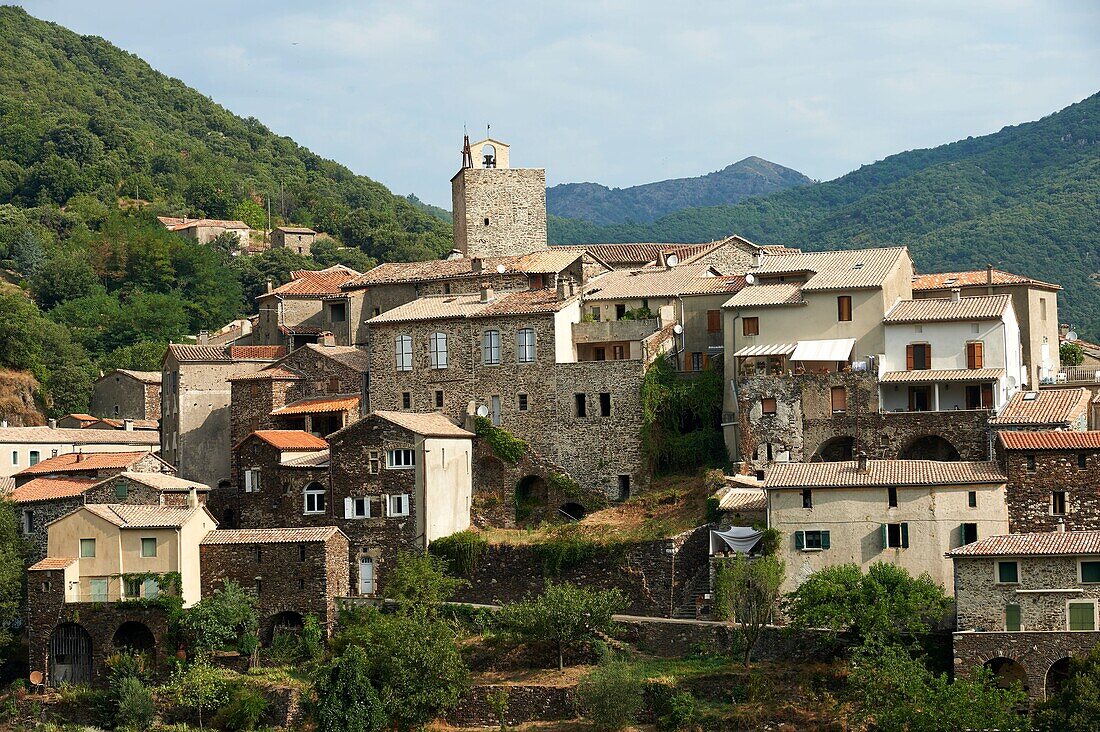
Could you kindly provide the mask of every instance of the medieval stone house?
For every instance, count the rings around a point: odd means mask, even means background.
[[[256,344],[283,346],[289,352],[309,343],[318,343],[322,333],[332,333],[336,344],[353,345],[353,295],[342,290],[341,285],[358,277],[360,273],[342,265],[335,265],[321,270],[301,270],[292,272],[290,281],[257,296],[258,318],[252,332],[252,342]]]
[[[1017,533],[1052,531],[1062,527],[1075,531],[1100,530],[1100,431],[1000,431],[998,435],[998,450],[1005,465],[1008,481],[1009,530]]]
[[[285,226],[277,226],[271,232],[271,248],[286,248],[300,255],[310,255],[312,246],[317,236],[317,232],[307,227]]]
[[[122,369],[116,369],[102,376],[94,382],[90,410],[95,416],[103,418],[141,420],[156,420],[160,418],[161,400],[160,393],[162,376],[160,372],[137,371]]]

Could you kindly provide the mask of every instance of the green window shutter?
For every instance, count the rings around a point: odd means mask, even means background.
[[[1081,576],[1082,582],[1100,582],[1100,561],[1083,561],[1081,564]]]
[[[798,551],[804,549],[805,545],[805,531],[795,531],[795,547]]]
[[[1020,631],[1021,627],[1021,609],[1019,605],[1014,604],[1010,604],[1005,606],[1005,627],[1006,631],[1015,632]]]
[[[1091,631],[1095,629],[1094,616],[1094,605],[1091,603],[1069,603],[1069,629],[1072,631]]]
[[[1007,561],[1005,562],[999,562],[997,566],[998,570],[998,581],[1001,583],[1017,583],[1019,580],[1018,564],[1013,561],[1011,562]]]
[[[880,530],[881,546],[883,550],[888,549],[888,532],[887,525],[883,524],[880,524]]]
[[[116,483],[115,488],[116,498],[121,499],[126,499],[128,495],[128,488],[126,484],[121,482],[117,484]]]
[[[901,530],[901,544],[902,548],[909,548],[909,540],[908,523],[904,522],[900,524]]]
[[[822,549],[830,549],[830,531],[821,531],[821,545]]]

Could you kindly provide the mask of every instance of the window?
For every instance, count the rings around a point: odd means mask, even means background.
[[[529,406],[528,397],[527,393],[518,393],[517,396],[517,407],[519,411],[528,411]]]
[[[340,381],[338,377],[329,377],[327,384],[327,392],[331,394],[335,394],[340,393]]]
[[[1068,629],[1071,631],[1093,631],[1096,627],[1095,617],[1096,613],[1096,606],[1094,602],[1070,601],[1067,606],[1068,612]]]
[[[24,510],[22,514],[22,522],[24,534],[29,534],[33,532],[34,528],[34,514],[33,510]]]
[[[1079,453],[1077,458],[1078,468],[1081,469],[1085,469],[1087,465],[1087,455],[1084,453]]]
[[[605,347],[596,346],[593,350],[593,357],[595,361],[606,361],[606,351]]]
[[[611,394],[608,392],[601,392],[599,395],[600,417],[607,417],[611,416]]]
[[[972,369],[979,369],[983,368],[983,359],[984,344],[978,340],[974,342],[968,342],[966,347],[967,359],[967,368]]]
[[[1011,632],[1017,632],[1021,630],[1021,607],[1017,604],[1009,604],[1005,606],[1005,630]]]
[[[447,333],[437,332],[429,335],[429,364],[432,369],[443,369],[447,368],[448,362],[447,339]]]
[[[891,548],[909,548],[908,522],[898,523],[884,524],[880,526],[880,531],[883,547],[884,549]]]
[[[1066,491],[1053,491],[1051,499],[1051,515],[1061,516],[1066,514]]]
[[[11,453],[11,462],[12,466],[18,466],[19,462],[18,461],[18,455],[19,455],[17,450],[13,450]]]
[[[1034,455],[1026,455],[1025,458],[1025,464],[1027,472],[1031,473],[1035,472],[1036,468],[1036,459]]]
[[[918,412],[930,411],[931,407],[931,388],[927,386],[910,386],[908,390],[909,402],[909,411]]]
[[[93,538],[79,539],[80,558],[94,558],[96,555],[96,540]]]
[[[536,338],[534,329],[530,328],[523,328],[518,331],[517,336],[517,355],[519,363],[530,363],[535,361],[536,357]]]
[[[761,400],[762,415],[775,415],[777,411],[777,402],[775,398],[765,398]]]
[[[968,491],[968,507],[973,508],[977,507],[977,491]]]
[[[693,352],[691,355],[691,371],[698,372],[703,370],[703,354],[700,352]]]
[[[891,485],[888,489],[888,507],[895,508],[898,506],[898,497],[897,488]]]
[[[254,547],[255,562],[258,564],[262,562],[262,547],[258,545]]]
[[[1047,303],[1046,298],[1041,297],[1039,298],[1040,310],[1040,314],[1041,320],[1047,320]]]
[[[377,451],[369,451],[368,470],[369,474],[379,474],[381,467],[380,453]]]
[[[409,494],[387,495],[388,515],[392,517],[402,517],[410,515]]]
[[[1018,562],[1014,561],[997,561],[996,571],[997,583],[1002,584],[1019,584],[1019,569]]]
[[[628,474],[620,474],[618,477],[618,500],[625,500],[630,497],[631,481],[631,476]]]
[[[299,562],[304,562],[306,559],[306,545],[302,544],[298,546],[299,554]]]
[[[29,465],[32,466],[36,465],[40,460],[40,455],[39,451],[33,450],[29,452]]]
[[[906,350],[906,366],[907,370],[925,370],[931,368],[931,349],[929,344],[924,343],[908,344]]]
[[[124,579],[124,593],[126,598],[139,598],[141,593],[141,581],[136,578],[128,577]]]
[[[402,392],[402,409],[411,409],[411,392],[407,392]]]
[[[108,582],[107,578],[92,578],[90,581],[90,600],[93,602],[106,602],[108,598]]]
[[[405,335],[400,335],[395,338],[395,365],[397,371],[412,371],[412,341],[411,336]]]
[[[128,486],[124,482],[120,482],[115,485],[115,495],[117,499],[121,500],[125,500],[128,495]]]
[[[586,395],[583,393],[574,393],[575,411],[575,416],[579,418],[583,418],[587,417],[586,400]]]
[[[120,412],[120,407],[118,404],[114,404],[116,405],[113,405],[113,415],[115,416],[119,416]]]
[[[615,304],[616,320],[622,320],[624,317],[626,312],[626,308],[625,304]]]
[[[254,581],[254,589],[256,594],[259,595],[262,593],[263,587],[262,579],[256,578]]]
[[[721,332],[721,310],[707,310],[707,329],[708,333],[716,333]]]
[[[797,550],[808,551],[824,550],[830,548],[830,531],[811,530],[813,531],[799,531],[795,532],[795,547]]]
[[[482,344],[482,352],[483,364],[488,365],[498,365],[500,362],[500,332],[497,330],[488,330],[483,333]]]
[[[304,590],[305,588],[305,583],[304,579],[299,578],[301,579],[298,579],[298,589],[300,590]]]
[[[847,392],[845,387],[841,386],[831,387],[831,404],[833,413],[841,413],[846,412],[847,406]]]
[[[334,323],[341,323],[346,321],[346,303],[342,302],[333,302],[329,304],[330,310],[330,321]]]
[[[157,542],[156,538],[141,538],[141,557],[146,558],[157,557]]]
[[[322,484],[314,482],[309,484],[305,489],[303,494],[304,498],[304,508],[303,512],[306,514],[313,514],[324,513],[326,508],[326,491]]]
[[[345,518],[371,518],[370,507],[370,499],[367,497],[347,497],[345,500]]]
[[[252,468],[244,470],[244,488],[245,492],[259,492],[261,483],[260,478],[260,468]]]
[[[746,317],[742,319],[742,328],[744,336],[754,336],[759,335],[759,317]]]
[[[612,345],[612,356],[613,360],[623,360],[625,356],[624,346],[620,345]]]
[[[847,322],[852,320],[852,297],[847,295],[837,296],[837,316],[839,322]]]
[[[395,449],[387,451],[387,467],[398,469],[406,469],[415,467],[415,451],[412,449]]]
[[[1080,562],[1080,581],[1083,583],[1100,583],[1100,560],[1087,560]]]
[[[802,491],[802,507],[805,509],[812,509],[813,507],[812,490],[808,488],[804,488]]]
[[[490,413],[491,421],[494,426],[500,426],[502,422],[502,410],[501,397],[498,395],[492,395],[490,398]]]
[[[440,409],[444,407],[444,392],[441,390],[436,390],[434,394],[434,401],[436,409]]]
[[[978,528],[977,523],[968,522],[961,525],[961,540],[963,545],[970,544],[978,541]]]
[[[599,323],[601,314],[600,307],[591,307],[589,312],[593,321]]]
[[[979,385],[968,385],[965,390],[966,408],[970,410],[985,409],[989,409],[993,407],[993,384],[981,384]]]

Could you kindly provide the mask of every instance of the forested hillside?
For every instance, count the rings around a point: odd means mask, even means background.
[[[736,204],[748,198],[813,183],[811,179],[794,170],[753,156],[703,176],[667,180],[619,189],[612,189],[596,183],[570,183],[553,186],[547,190],[547,205],[549,213],[602,225],[630,222],[649,223],[665,215],[684,208]]]
[[[894,244],[908,244],[921,271],[984,267],[987,263],[1061,284],[1067,289],[1060,303],[1062,321],[1071,323],[1087,338],[1100,340],[1100,294],[1092,278],[1100,266],[1100,97],[1096,95],[1043,119],[931,149],[909,151],[863,167],[836,180],[751,199],[738,205],[680,210],[649,225],[594,226],[580,221],[554,218],[548,223],[552,243],[655,241],[708,241],[737,232],[761,244],[783,244],[807,249],[848,248]]]

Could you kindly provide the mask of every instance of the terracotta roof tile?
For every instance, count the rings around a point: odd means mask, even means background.
[[[808,274],[807,279],[803,286],[804,291],[867,288],[879,288],[901,259],[909,257],[905,247],[890,247],[821,252],[810,252],[763,256],[759,267],[752,268],[751,273],[761,278],[765,278],[796,274]]]
[[[111,504],[87,504],[82,508],[121,528],[177,528],[185,524],[196,511],[205,510],[200,507],[188,507],[148,505]]]
[[[44,571],[65,569],[72,564],[78,561],[75,557],[47,557],[28,567],[27,571]]]
[[[441,413],[437,412],[420,413],[393,411],[376,411],[372,414],[411,431],[425,436],[439,437],[469,438],[474,436],[472,433],[460,427]]]
[[[90,444],[105,444],[137,448],[142,447],[159,447],[160,441],[159,434],[148,430],[114,430],[67,428],[53,428],[46,426],[33,426],[29,427],[0,427],[0,443],[29,443],[85,445]]]
[[[147,430],[154,430],[159,428],[159,422],[156,420],[136,419],[128,420],[132,425],[134,429]],[[127,420],[123,419],[109,418],[104,418],[99,421],[116,429],[124,429],[126,424]]]
[[[995,462],[945,462],[926,460],[869,460],[867,472],[858,471],[858,461],[822,463],[775,463],[765,472],[765,487],[769,489],[782,488],[802,488],[911,486],[1004,483],[1006,478]]]
[[[244,439],[254,436],[281,450],[296,451],[314,451],[328,448],[326,440],[301,430],[257,430]]]
[[[151,454],[147,451],[126,452],[67,453],[53,457],[19,471],[16,475],[42,475],[56,473],[69,473],[95,471],[107,469],[125,469],[135,464]]]
[[[504,274],[547,274],[561,272],[570,266],[583,252],[564,247],[553,247],[549,249],[518,256],[480,258],[480,271],[474,271],[474,258],[463,257],[454,259],[413,262],[390,262],[381,264],[344,284],[344,290],[388,284],[421,282],[497,275],[498,266],[504,266]]]
[[[287,226],[279,226],[274,229],[285,233],[304,234],[318,234],[315,230],[307,227]]]
[[[323,542],[341,532],[337,527],[327,527],[249,529],[218,529],[207,533],[199,544],[203,545],[290,543]]]
[[[58,478],[34,478],[11,492],[8,497],[13,503],[29,503],[41,501],[69,498],[82,495],[91,487],[97,483],[96,478],[76,477],[62,477]]]
[[[1045,389],[1038,391],[1018,391],[1001,410],[996,416],[990,419],[990,424],[999,426],[1014,425],[1068,425],[1086,414],[1092,396],[1087,388],[1065,388],[1063,389]]]
[[[774,284],[761,284],[747,285],[741,289],[723,304],[722,308],[748,308],[799,305],[806,304],[801,293],[802,283],[776,283]]]
[[[88,414],[78,413],[71,413],[62,418],[69,418],[74,419],[78,421],[85,422],[94,422],[99,421],[99,418],[93,416]]]
[[[920,275],[914,275],[912,282],[912,289],[916,291],[921,290],[948,290],[954,288],[984,286],[988,284],[988,275],[986,270],[973,270],[969,271],[935,273]],[[992,276],[994,285],[1028,284],[1039,287],[1050,289],[1063,289],[1058,285],[1049,283],[997,269],[993,269]]]
[[[232,360],[226,347],[220,346],[181,344],[169,344],[168,351],[176,360],[182,363],[187,362],[228,362]]]
[[[229,347],[229,355],[234,360],[263,360],[268,361],[278,359],[286,355],[286,349],[284,346],[262,345],[238,346],[234,345]]]
[[[884,372],[880,378],[881,383],[921,383],[975,381],[987,381],[996,380],[1005,374],[1004,368],[984,368],[982,369],[928,369],[904,371]]]
[[[993,536],[957,548],[947,553],[951,557],[1042,556],[1100,555],[1100,531],[1067,531],[1062,532],[1028,533]]]
[[[935,298],[899,301],[886,315],[883,323],[890,324],[985,320],[1001,318],[1011,303],[1011,295],[994,295],[992,296],[968,297],[957,300],[942,298]]]
[[[162,380],[162,373],[158,371],[139,371],[127,369],[115,369],[115,372],[123,374],[142,382],[160,384]],[[110,376],[112,372],[108,372],[103,378]]]
[[[216,227],[239,230],[248,230],[250,227],[242,221],[234,220],[227,220],[207,219],[184,219],[170,226],[171,230],[176,231],[180,231],[196,227]],[[163,217],[167,219],[170,217]]]
[[[716,276],[711,268],[705,265],[682,264],[671,268],[647,269],[630,272],[620,271],[609,273],[591,281],[584,294],[585,301],[619,300],[652,297],[674,297],[688,295],[734,293],[745,286],[744,276]]]
[[[470,315],[470,317],[486,317],[525,314],[552,313],[558,312],[568,300],[562,300],[558,298],[556,289],[552,288],[540,289],[503,293]]]
[[[308,414],[347,411],[358,408],[360,395],[349,396],[331,395],[303,399],[274,410],[270,414],[281,416],[287,415]]]
[[[751,511],[761,511],[765,509],[767,504],[766,490],[751,488],[729,488],[719,499],[719,509],[724,510]]]
[[[1003,430],[998,432],[998,436],[1004,448],[1009,450],[1100,450],[1100,431],[1027,431]]]
[[[208,492],[212,489],[209,485],[164,473],[126,471],[101,481],[100,484],[111,482],[120,477],[145,485],[164,492],[188,492],[193,489],[199,492]]]
[[[556,313],[568,300],[558,299],[556,290],[551,287],[537,290],[525,290],[496,293],[489,303],[482,303],[480,293],[425,296],[392,309],[370,319],[367,323],[380,324],[453,318],[468,318],[547,313]]]
[[[296,380],[305,378],[303,375],[278,365],[273,365],[256,372],[230,377],[228,381],[233,382],[240,381],[263,380],[275,379],[276,380]]]
[[[370,363],[369,354],[366,349],[353,346],[327,346],[319,344],[306,344],[307,348],[316,353],[361,373],[367,373]]]
[[[675,254],[680,257],[681,263],[697,258],[718,248],[731,239],[740,237],[731,237],[724,240],[701,243],[613,243],[562,246],[557,248],[587,252],[607,264],[620,267],[632,265],[643,266],[657,261],[661,254]]]
[[[269,297],[273,295],[312,297],[322,295],[337,295],[342,293],[341,286],[361,276],[361,273],[342,265],[335,265],[321,270],[300,270],[292,272],[292,279],[288,282],[275,288],[269,293],[260,294],[259,298]]]

